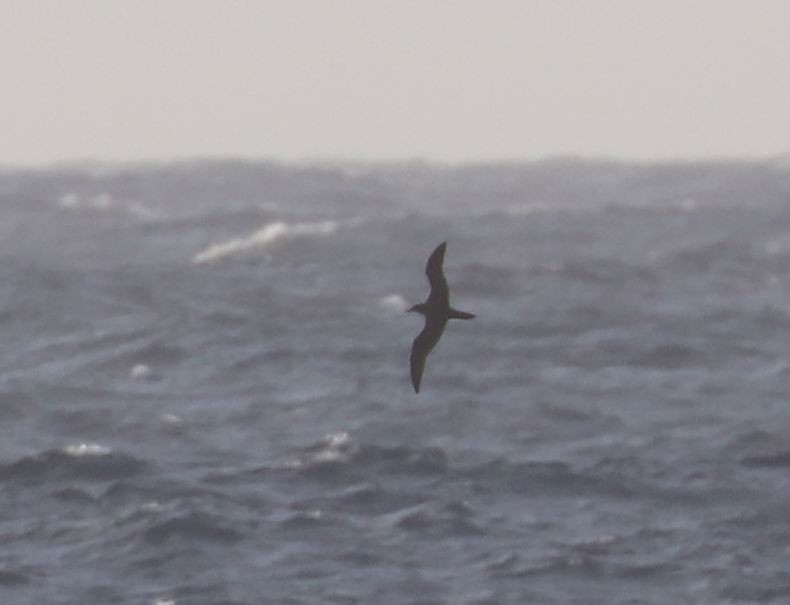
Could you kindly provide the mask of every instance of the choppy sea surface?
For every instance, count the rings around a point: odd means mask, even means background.
[[[463,166],[332,164],[297,165],[226,161],[127,166],[92,165],[0,171],[0,602],[10,604],[273,605],[344,604],[697,604],[790,602],[790,166],[782,162],[638,165],[558,160],[529,164]],[[407,356],[422,319],[402,310],[426,297],[425,260],[436,245],[448,240],[445,268],[455,306],[478,314],[474,321],[451,323],[428,361],[421,394],[412,393]]]

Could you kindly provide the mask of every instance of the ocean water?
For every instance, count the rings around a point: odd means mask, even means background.
[[[335,164],[307,165],[223,161],[127,166],[82,165],[0,172],[0,600],[9,604],[273,605],[344,604],[693,604],[790,603],[790,167],[779,162],[640,165],[559,160],[529,164],[460,166]],[[448,240],[445,266],[454,306],[478,314],[474,321],[451,323],[428,361],[421,394],[412,393],[407,355],[422,318],[402,311],[427,295],[424,262],[436,245]]]

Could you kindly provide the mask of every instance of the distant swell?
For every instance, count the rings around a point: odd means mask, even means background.
[[[194,512],[175,516],[164,521],[157,523],[145,531],[145,539],[150,542],[158,544],[173,539],[183,539],[227,543],[235,542],[242,539],[242,534],[236,530],[226,526],[220,519],[203,513]]]
[[[555,461],[537,462],[514,462],[498,459],[469,469],[465,474],[486,489],[502,493],[514,493],[518,494],[562,497],[566,496],[575,497],[581,494],[604,494],[610,498],[629,498],[635,494],[632,480],[622,476],[588,470],[584,471],[575,470],[568,464]]]
[[[446,454],[438,448],[387,447],[374,445],[358,445],[350,443],[345,432],[335,435],[331,435],[318,444],[306,449],[305,453],[293,468],[300,469],[302,473],[315,478],[333,478],[339,473],[350,473],[353,477],[357,473],[365,477],[373,470],[378,477],[383,474],[394,475],[400,474],[415,475],[440,475],[448,471],[448,462]]]
[[[786,468],[790,467],[790,452],[786,451],[775,454],[748,456],[741,459],[741,463],[746,467],[759,468]]]
[[[0,586],[10,587],[28,584],[30,580],[27,576],[19,572],[3,570],[0,570]]]
[[[275,241],[295,237],[321,235],[325,236],[333,234],[337,229],[338,224],[334,221],[328,221],[308,223],[296,223],[292,224],[281,221],[276,221],[268,224],[248,237],[234,239],[221,243],[213,244],[193,257],[193,262],[197,264],[209,263],[228,257],[258,249],[263,249]]]
[[[631,361],[633,365],[645,367],[666,368],[685,368],[697,365],[702,365],[705,361],[705,355],[702,353],[682,344],[665,344],[655,346],[648,351],[634,357]]]

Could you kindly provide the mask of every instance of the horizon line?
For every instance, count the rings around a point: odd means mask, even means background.
[[[613,154],[589,154],[561,153],[530,157],[517,157],[448,159],[415,155],[396,157],[372,157],[339,155],[324,155],[291,157],[270,155],[257,156],[240,154],[188,154],[171,156],[131,158],[69,158],[32,162],[23,161],[17,162],[0,161],[0,171],[35,171],[101,168],[146,168],[171,165],[237,163],[278,165],[295,167],[368,166],[377,167],[419,165],[441,168],[459,168],[481,166],[508,166],[562,163],[636,165],[641,166],[727,164],[790,164],[790,151],[771,154],[730,154],[657,156],[653,158],[620,156]]]

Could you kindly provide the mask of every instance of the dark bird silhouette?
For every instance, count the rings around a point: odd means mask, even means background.
[[[453,309],[449,302],[449,289],[442,269],[446,247],[446,241],[437,247],[430,256],[426,266],[426,274],[431,288],[429,296],[425,302],[413,306],[406,312],[416,312],[425,316],[425,325],[423,329],[413,342],[410,359],[411,378],[415,393],[419,393],[420,385],[426,360],[428,355],[438,342],[449,319],[472,319],[476,315]]]

